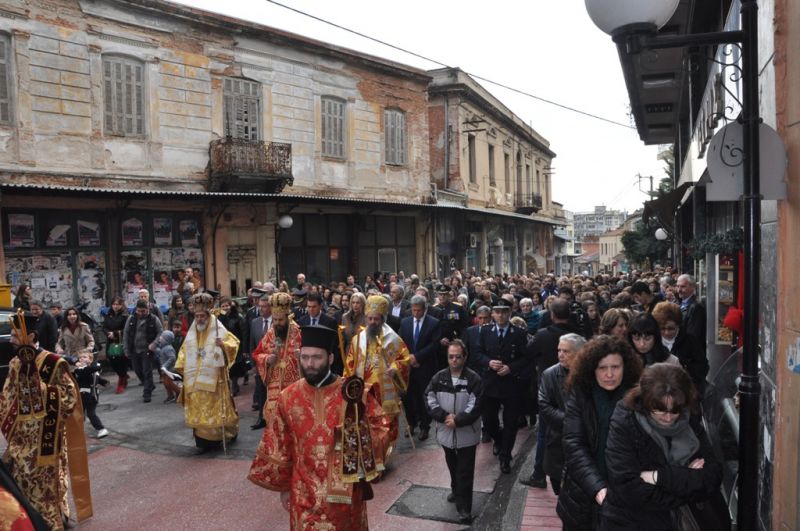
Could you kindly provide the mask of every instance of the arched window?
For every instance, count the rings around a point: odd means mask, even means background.
[[[144,87],[144,62],[132,58],[117,56],[103,56],[104,107],[104,130],[106,134],[129,136],[143,136],[145,132]]]

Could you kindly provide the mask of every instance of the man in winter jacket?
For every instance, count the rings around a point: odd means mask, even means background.
[[[480,430],[481,414],[480,407],[482,390],[481,379],[475,372],[465,366],[467,353],[464,343],[460,340],[452,340],[447,349],[448,367],[435,374],[427,387],[425,394],[429,414],[436,422],[436,439],[443,447],[451,479],[451,492],[446,499],[450,502],[455,502],[460,523],[467,524],[471,522],[472,496],[476,448],[480,440]]]
[[[160,319],[150,313],[149,303],[143,299],[139,299],[136,304],[136,311],[127,319],[123,335],[123,343],[126,356],[131,360],[135,373],[144,386],[143,395],[143,401],[147,403],[151,402],[151,397],[154,387],[152,371],[154,366],[155,341],[160,336],[163,327]]]

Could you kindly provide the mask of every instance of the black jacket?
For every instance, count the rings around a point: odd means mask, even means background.
[[[331,329],[336,331],[338,327],[338,324],[335,319],[331,317],[322,310],[317,318],[317,324]],[[311,323],[311,316],[307,313],[301,317],[297,320],[297,324],[302,327],[303,326],[309,326]]]
[[[599,432],[596,409],[590,393],[572,392],[566,403],[563,430],[563,448],[565,459],[565,466],[561,491],[559,495],[556,510],[564,525],[571,529],[590,530],[596,529],[599,518],[599,507],[595,500],[596,493],[607,486],[607,480],[601,474],[595,461],[594,455],[599,447]]]
[[[476,362],[478,366],[483,371],[484,396],[499,398],[525,397],[533,374],[533,364],[527,344],[527,331],[507,323],[506,334],[501,342],[495,324],[483,325],[480,331],[478,352]],[[489,369],[490,360],[499,360],[509,367],[511,373],[504,376],[499,376],[496,371]]]
[[[562,442],[563,427],[565,415],[565,407],[567,396],[564,386],[568,372],[559,362],[542,372],[538,393],[538,402],[540,419],[544,421],[547,430],[544,460],[544,472],[552,478],[561,478],[564,461],[564,456]]]
[[[39,344],[42,349],[51,352],[55,352],[59,332],[56,320],[49,312],[44,311],[38,319],[36,323],[36,332],[37,330]]]
[[[414,330],[414,316],[403,318],[400,328],[399,335],[408,348],[410,353],[415,356],[416,360],[420,365],[419,369],[414,367],[414,372],[419,372],[424,378],[423,386],[427,384],[437,369],[437,355],[440,347],[441,331],[441,323],[435,318],[426,314],[423,319],[420,328],[419,336],[416,345],[413,340]]]
[[[702,392],[705,387],[705,381],[709,368],[709,363],[705,349],[699,340],[694,337],[689,335],[681,328],[669,353],[676,355],[682,366],[689,374],[702,396]]]
[[[111,309],[104,318],[103,327],[106,334],[111,331],[114,335],[114,338],[112,342],[121,342],[122,340],[125,324],[129,316],[126,310],[124,309],[119,313],[115,313]]]
[[[463,339],[466,345],[468,357],[467,362],[468,367],[477,373],[482,376],[485,371],[485,368],[480,366],[480,364],[478,360],[480,335],[481,325],[475,325],[468,328],[465,332]]]
[[[550,324],[545,328],[540,328],[536,333],[531,342],[530,346],[538,374],[540,378],[544,371],[558,362],[558,355],[557,350],[561,336],[573,332],[567,323]]]
[[[705,463],[702,469],[693,470],[683,466],[670,465],[658,444],[641,427],[635,416],[635,412],[620,401],[612,417],[607,444],[606,459],[609,472],[609,492],[602,509],[602,529],[615,530],[628,530],[667,531],[674,528],[671,521],[671,511],[682,505],[708,500],[718,492],[722,479],[722,467],[716,460],[703,428],[699,417],[690,418],[690,426],[700,442],[700,448],[692,459],[703,458]],[[640,477],[641,471],[658,470],[658,478],[655,486],[644,482]]]
[[[698,340],[705,353],[706,337],[706,328],[707,316],[705,306],[697,300],[696,296],[692,296],[690,301],[685,311],[683,311],[683,327],[686,333]]]

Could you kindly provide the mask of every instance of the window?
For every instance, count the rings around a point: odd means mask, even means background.
[[[387,109],[384,113],[385,151],[385,161],[388,164],[403,165],[406,163],[406,143],[405,120],[405,115],[402,111]]]
[[[508,153],[504,153],[504,178],[505,192],[510,193],[511,184],[510,181],[510,156]]]
[[[496,186],[495,170],[494,151],[494,145],[488,145],[489,174],[489,182],[490,186]]]
[[[476,161],[476,156],[475,135],[468,135],[468,151],[469,173],[469,183],[476,183],[477,181],[476,172],[477,174]]]
[[[109,134],[139,136],[144,135],[144,72],[142,62],[131,59],[120,57],[103,57],[104,94],[104,124],[105,132]]]
[[[224,136],[256,141],[260,139],[261,87],[259,83],[236,78],[225,78],[223,86],[224,108]]]
[[[344,143],[344,132],[345,102],[336,98],[322,97],[321,102],[322,144],[322,155],[330,157],[345,158]]]
[[[10,70],[10,59],[11,53],[10,40],[8,35],[0,34],[0,123],[7,124],[11,122],[11,94],[10,81],[12,78]]]

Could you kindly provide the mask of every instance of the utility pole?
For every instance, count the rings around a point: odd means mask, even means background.
[[[639,186],[639,190],[643,193],[648,194],[651,200],[655,197],[654,186],[654,180],[653,176],[643,176],[637,173],[638,182]],[[641,189],[641,181],[644,179],[649,179],[650,184],[650,188],[649,193]]]

